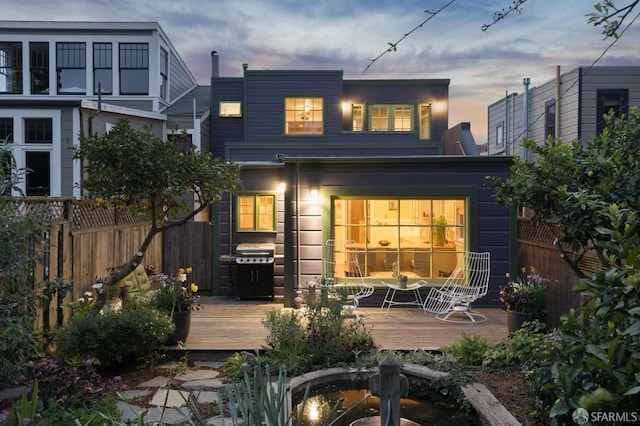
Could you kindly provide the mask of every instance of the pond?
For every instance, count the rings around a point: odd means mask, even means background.
[[[311,388],[310,394],[302,413],[302,394],[296,395],[293,402],[293,414],[301,426],[314,426],[323,425],[331,410],[341,398],[345,399],[339,406],[332,419],[342,414],[352,406],[357,405],[335,424],[340,425],[349,425],[356,420],[380,415],[380,398],[372,396],[363,400],[369,391],[367,382],[340,381],[317,386]],[[472,409],[470,413],[463,411],[455,401],[434,391],[420,391],[420,397],[401,398],[401,417],[421,425],[478,426],[482,424]],[[379,420],[368,424],[380,424]]]

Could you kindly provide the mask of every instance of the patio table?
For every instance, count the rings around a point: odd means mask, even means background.
[[[391,305],[415,305],[423,308],[423,300],[419,289],[422,287],[422,283],[416,283],[408,284],[405,288],[397,284],[393,284],[382,281],[382,284],[388,287],[386,294],[380,309],[384,309],[386,304],[387,314]],[[399,290],[400,293],[410,291],[414,293],[414,300],[406,301],[399,301],[395,300],[396,294]]]

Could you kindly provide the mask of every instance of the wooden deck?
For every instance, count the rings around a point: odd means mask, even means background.
[[[408,350],[422,349],[433,350],[449,344],[459,337],[463,331],[467,333],[485,336],[490,344],[507,336],[506,315],[502,309],[477,309],[488,318],[486,322],[472,324],[469,320],[462,323],[443,322],[431,314],[426,315],[420,307],[392,307],[388,313],[378,307],[366,307],[362,309],[367,315],[362,321],[371,331],[375,341],[381,349]],[[275,309],[285,309],[281,300],[272,301],[264,300],[239,300],[229,297],[210,297],[201,297],[204,309],[192,312],[191,330],[186,343],[188,351],[218,351],[223,352],[264,349],[267,332],[261,322],[269,311]]]

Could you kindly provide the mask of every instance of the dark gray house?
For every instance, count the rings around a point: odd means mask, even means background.
[[[456,251],[491,251],[492,273],[489,295],[480,302],[486,305],[496,304],[498,287],[505,283],[505,273],[513,268],[515,260],[515,217],[509,209],[501,208],[494,203],[491,189],[484,185],[484,176],[509,174],[510,158],[472,155],[445,155],[444,143],[448,127],[448,79],[380,80],[344,80],[341,71],[250,70],[245,64],[242,77],[222,77],[218,75],[218,56],[214,51],[212,59],[211,147],[215,155],[230,159],[242,165],[243,190],[216,205],[211,218],[218,218],[214,239],[214,257],[220,259],[213,275],[221,278],[213,284],[212,294],[227,295],[237,291],[238,277],[255,281],[256,289],[264,284],[258,276],[274,282],[276,295],[284,295],[285,305],[290,304],[295,290],[323,273],[325,242],[330,239],[354,240],[364,279],[376,287],[376,294],[384,293],[383,280],[391,278],[393,267],[397,268],[412,280],[424,279],[437,286],[452,269]],[[239,244],[242,249],[275,246],[275,277],[265,277],[269,270],[252,270],[249,278],[242,275],[247,267],[236,262]],[[452,133],[451,138],[458,147],[469,141],[468,123]],[[379,304],[380,298],[372,297],[362,303]],[[344,281],[357,279],[345,271]]]

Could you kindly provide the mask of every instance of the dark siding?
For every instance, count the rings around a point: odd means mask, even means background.
[[[244,118],[226,117],[219,117],[219,101],[238,101],[242,102],[243,111],[245,109],[244,100],[243,79],[239,78],[217,78],[212,79],[211,124],[213,128],[211,132],[211,142],[212,146],[211,151],[215,157],[225,157],[225,143],[232,142],[242,142],[244,139],[243,127],[244,123]]]

